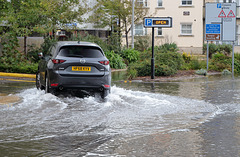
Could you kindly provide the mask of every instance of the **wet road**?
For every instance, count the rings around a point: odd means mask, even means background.
[[[122,157],[127,156],[190,156],[201,156],[212,157],[212,156],[231,157],[240,156],[240,88],[240,78],[236,77],[234,81],[229,76],[211,76],[199,79],[184,80],[180,82],[158,83],[126,82],[120,80],[124,79],[123,73],[113,73],[114,80],[112,88],[112,92],[108,97],[106,101],[91,97],[82,99],[74,97],[59,97],[36,90],[33,83],[5,82],[0,83],[0,95],[17,96],[21,98],[17,103],[0,105],[0,156],[84,156],[88,157],[111,156]]]

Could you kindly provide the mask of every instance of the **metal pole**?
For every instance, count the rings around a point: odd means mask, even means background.
[[[232,53],[232,77],[234,80],[234,42],[233,40]]]
[[[207,41],[207,71],[208,73],[209,61],[209,41]]]
[[[131,30],[132,40],[132,49],[134,49],[134,9],[135,5],[134,4],[134,0],[132,0],[132,26]]]
[[[152,53],[151,66],[151,79],[154,79],[155,77],[155,71],[154,58],[154,27],[152,27]]]

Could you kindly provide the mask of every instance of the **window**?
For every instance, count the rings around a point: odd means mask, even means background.
[[[89,58],[99,58],[103,56],[103,55],[100,49],[96,48],[97,47],[83,46],[65,46],[61,48],[59,54],[58,54],[59,56],[70,57]]]
[[[147,7],[148,5],[147,0],[137,0],[137,4],[140,6]]]
[[[181,24],[181,35],[192,35],[192,24]]]
[[[143,26],[143,24],[136,24],[135,27],[135,35],[140,35],[138,36],[146,35],[146,30]]]
[[[216,2],[221,3],[230,3],[238,1],[239,0],[216,0]]]
[[[182,0],[182,5],[192,5],[192,0]]]
[[[163,4],[162,0],[158,0],[158,7],[162,7],[163,5]]]
[[[158,28],[157,36],[158,34],[158,36],[162,36],[162,28]]]

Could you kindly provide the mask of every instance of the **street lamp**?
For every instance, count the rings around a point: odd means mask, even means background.
[[[135,7],[134,3],[135,5],[134,0],[132,0],[132,26],[131,30],[132,40],[132,49],[134,49],[134,8]]]

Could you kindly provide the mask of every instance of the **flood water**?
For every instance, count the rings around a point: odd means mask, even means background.
[[[98,98],[91,97],[85,98],[55,96],[51,94],[45,94],[35,88],[33,83],[8,83],[4,82],[0,83],[0,93],[7,95],[16,95],[21,98],[17,103],[0,105],[0,156],[82,156],[91,157],[114,156],[118,157],[133,156],[224,156],[240,156],[240,94],[240,78],[236,77],[233,81],[231,77],[225,76],[210,76],[202,78],[165,83],[145,83],[136,81],[128,82],[124,81],[124,72],[115,72],[113,75],[112,88],[112,92],[105,101]]]

